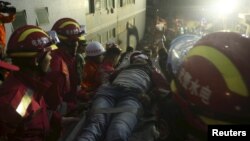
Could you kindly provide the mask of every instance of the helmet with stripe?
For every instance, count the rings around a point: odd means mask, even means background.
[[[55,22],[55,23],[52,28],[52,30],[55,30],[57,32],[58,36],[61,41],[83,41],[85,40],[84,36],[85,32],[85,28],[84,27],[79,25],[79,24],[76,20],[69,18],[62,18]]]
[[[176,76],[176,81],[172,81],[172,90],[178,94],[176,96],[181,106],[186,105],[185,109],[189,109],[190,113],[198,117],[199,121],[205,125],[210,124],[239,124],[250,123],[250,114],[249,110],[250,104],[250,67],[249,63],[250,57],[250,39],[233,32],[216,32],[207,35],[198,40],[192,49],[190,49],[184,59]]]
[[[26,25],[24,26],[19,28],[14,31],[9,40],[7,48],[7,53],[11,58],[15,58],[19,59],[24,58],[31,58],[39,60],[42,56],[43,57],[46,52],[56,49],[57,49],[57,47],[54,42],[52,38],[43,30],[40,28],[36,26],[30,25]]]

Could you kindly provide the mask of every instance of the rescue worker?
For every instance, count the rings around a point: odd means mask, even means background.
[[[100,68],[101,70],[102,83],[107,83],[109,79],[109,76],[114,72],[115,68],[116,64],[117,65],[121,55],[121,50],[118,45],[113,42],[109,43],[107,43],[106,46],[106,51],[104,55],[103,61]]]
[[[6,35],[5,26],[4,24],[13,22],[15,20],[16,12],[16,8],[12,6],[8,6],[11,4],[8,2],[0,1],[0,13],[1,11],[0,16],[0,58],[2,58],[4,56],[6,43]]]
[[[45,138],[50,128],[49,123],[48,115],[46,111],[46,105],[44,101],[43,96],[51,85],[49,81],[43,79],[44,74],[48,71],[51,59],[51,50],[56,49],[56,46],[47,34],[40,28],[35,26],[29,25],[25,25],[25,26],[18,28],[11,36],[9,40],[7,50],[7,54],[12,58],[13,64],[20,66],[20,71],[15,72],[8,77],[0,87],[0,133],[1,138],[10,141],[26,141],[30,140],[35,141],[43,141]]]
[[[60,104],[60,111],[63,115],[67,113],[76,108],[76,99],[77,87],[79,83],[78,80],[78,76],[76,62],[76,51],[78,47],[81,40],[85,40],[84,35],[83,37],[84,32],[80,26],[78,22],[73,19],[69,18],[62,18],[55,22],[52,28],[53,31],[56,31],[61,42],[58,45],[59,49],[52,52],[51,70],[50,74],[48,74],[48,78],[52,81],[54,85],[53,90],[51,90],[52,94],[50,94],[56,97],[52,98],[47,98],[47,101],[53,105],[53,109],[57,108],[58,104]],[[62,99],[64,103],[60,102],[60,98]]]
[[[127,141],[138,121],[138,115],[139,111],[143,108],[142,105],[144,105],[151,100],[147,94],[150,90],[154,90],[154,91],[157,96],[159,89],[168,89],[168,84],[165,83],[166,81],[152,66],[148,57],[140,52],[136,52],[131,55],[130,61],[131,64],[127,67],[117,71],[112,74],[110,78],[110,84],[106,85],[102,85],[97,91],[91,107],[90,114],[86,122],[86,124],[80,132],[77,141],[98,141],[102,140],[113,141]]]
[[[249,109],[250,105],[250,77],[249,73],[250,69],[249,63],[250,55],[250,39],[234,32],[214,32],[206,35],[197,41],[191,49],[187,53],[178,69],[178,73],[174,73],[174,78],[171,84],[171,89],[174,94],[172,95],[172,99],[163,102],[162,109],[162,118],[166,127],[165,140],[187,141],[192,140],[199,141],[207,140],[208,125],[221,125],[250,124],[250,113]]]
[[[84,72],[83,71],[85,63],[85,59],[84,59],[86,55],[85,52],[85,48],[86,50],[87,42],[85,38],[83,41],[82,39],[79,43],[79,45],[77,51],[76,58],[77,66],[76,64],[78,75],[78,77],[79,81],[78,79],[79,84],[77,85],[81,85],[81,84],[83,81],[83,76]]]
[[[83,72],[84,72],[83,76],[83,80],[82,85],[81,83],[82,89],[80,93],[79,91],[79,98],[80,98],[85,101],[89,101],[93,95],[94,95],[96,90],[102,83],[102,76],[100,68],[100,66],[103,60],[103,54],[105,53],[105,49],[102,44],[96,41],[93,41],[88,44],[86,48],[86,59],[85,57],[86,62]]]

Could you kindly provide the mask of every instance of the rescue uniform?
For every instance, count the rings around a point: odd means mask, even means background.
[[[46,105],[44,101],[43,96],[47,89],[50,87],[51,83],[46,81],[43,81],[39,78],[32,78],[30,74],[26,72],[27,73],[21,72],[17,72],[11,75],[10,75],[8,79],[1,85],[0,90],[1,91],[0,98],[0,136],[7,137],[9,141],[43,141],[49,129],[49,124],[48,115],[46,111]]]
[[[69,92],[65,94],[64,99],[66,101],[75,101],[75,96],[77,91],[78,79],[76,67],[76,61],[75,57],[68,54],[62,49],[59,48],[59,49],[52,53],[52,63],[51,65],[52,71],[58,66],[54,66],[58,64],[53,64],[53,62],[55,62],[59,60],[64,61],[67,66],[68,72],[69,74],[70,88]]]
[[[77,75],[75,58],[70,56],[60,49],[58,49],[51,53],[53,59],[51,61],[50,68],[51,66],[51,71],[47,74],[46,78],[53,82],[53,86],[49,89],[49,94],[45,96],[46,101],[51,109],[54,110],[58,110],[61,114],[65,114],[72,110],[76,107],[76,95],[78,79]]]
[[[53,82],[52,86],[49,88],[48,92],[49,93],[44,96],[47,104],[48,104],[49,109],[54,110],[55,110],[62,104],[65,94],[69,92],[70,90],[70,84],[68,67],[67,66],[63,59],[59,56],[52,52],[53,59],[51,61],[50,68],[51,66],[51,71],[46,74],[46,79],[51,80],[49,81]]]
[[[87,60],[85,65],[84,69],[83,73],[84,71],[83,77],[82,88],[87,92],[93,91],[97,89],[101,84],[102,82],[101,80],[102,76],[101,78],[100,64],[98,64],[95,62],[91,60]]]

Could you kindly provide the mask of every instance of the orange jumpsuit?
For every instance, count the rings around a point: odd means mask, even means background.
[[[13,22],[15,18],[15,14],[10,14],[7,16],[0,14],[0,42],[1,50],[5,50],[4,49],[6,45],[6,36],[5,25],[3,24]]]
[[[51,88],[50,95],[46,98],[46,102],[51,103],[48,105],[54,109],[59,105],[57,104],[62,104],[63,100],[67,105],[67,112],[71,111],[72,110],[76,107],[76,100],[77,86],[79,83],[78,75],[76,68],[76,61],[75,57],[68,54],[63,50],[59,48],[59,49],[56,50],[51,54],[53,59],[51,61],[51,71],[52,72],[48,73],[47,78],[51,81],[52,81],[54,86]]]
[[[84,90],[88,92],[96,90],[101,84],[102,82],[102,76],[101,76],[102,74],[100,70],[100,64],[98,64],[91,60],[87,60],[85,66],[84,65],[83,77],[83,81],[81,85]]]

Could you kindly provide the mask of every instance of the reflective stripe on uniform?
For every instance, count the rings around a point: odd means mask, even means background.
[[[208,46],[197,46],[189,51],[189,52],[185,59],[186,60],[191,57],[194,56],[200,56],[206,59],[212,63],[218,70],[221,74],[225,81],[228,88],[232,91],[242,96],[248,96],[248,92],[249,93],[246,85],[244,82],[240,73],[236,67],[227,56],[226,56],[222,53],[220,51]]]
[[[21,100],[16,109],[16,112],[23,117],[25,116],[28,106],[30,105],[32,101],[33,91],[31,89],[27,89],[27,90]]]
[[[59,48],[54,44],[53,44],[49,47],[51,47],[51,50],[55,50]]]
[[[172,92],[176,93],[177,91],[176,84],[174,80],[172,80],[170,84],[170,88]]]

